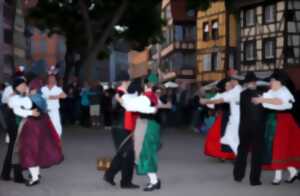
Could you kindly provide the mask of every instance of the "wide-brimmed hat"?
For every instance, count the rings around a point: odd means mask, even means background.
[[[17,87],[24,83],[26,83],[26,80],[25,79],[21,77],[18,77],[14,79],[13,84],[14,85],[12,85],[14,90],[16,90]]]
[[[269,78],[270,82],[273,79],[278,81],[281,82],[282,85],[288,85],[290,81],[290,79],[288,75],[285,71],[277,69],[273,71],[273,73]]]
[[[251,72],[247,72],[247,73],[243,82],[243,83],[256,82],[258,79],[255,74],[254,72],[250,71]]]

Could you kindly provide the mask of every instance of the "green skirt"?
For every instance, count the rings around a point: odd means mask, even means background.
[[[147,120],[146,131],[143,140],[141,152],[139,153],[139,157],[137,163],[137,174],[140,175],[145,175],[148,173],[156,173],[158,169],[158,152],[160,144],[160,125],[154,120]],[[138,131],[140,130],[135,130]]]

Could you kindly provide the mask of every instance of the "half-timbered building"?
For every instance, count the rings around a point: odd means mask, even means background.
[[[300,76],[300,0],[275,0],[271,1],[267,0],[238,0],[237,4],[239,12],[239,38],[240,70],[243,72],[250,71],[254,71],[258,73],[264,73],[269,72],[275,69],[286,69],[290,74],[292,78],[297,79],[296,75]],[[299,79],[294,82],[298,82]]]

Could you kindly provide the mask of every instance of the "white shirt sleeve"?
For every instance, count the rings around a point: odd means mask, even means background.
[[[237,86],[232,89],[223,93],[219,94],[219,98],[221,98],[225,101],[224,102],[228,103],[240,96],[240,94],[242,90],[240,86]]]
[[[9,99],[13,94],[14,93],[13,90],[12,86],[8,86],[4,89],[1,101],[3,104],[8,104],[9,100]]]
[[[29,98],[20,100],[16,98],[11,98],[9,102],[9,105],[12,109],[15,114],[15,115],[19,116],[23,118],[28,118],[26,117],[32,116],[32,112],[31,109],[27,109],[32,107],[32,103],[30,99]],[[24,106],[26,107],[22,107],[22,104],[26,105]]]
[[[137,112],[147,114],[153,114],[156,112],[156,108],[155,107],[151,107],[151,103],[149,99],[145,96],[140,96],[125,94],[127,95],[122,96],[122,105],[125,109],[126,111],[133,112]]]
[[[218,93],[213,97],[209,99],[212,100],[222,99],[222,97],[220,93]],[[211,109],[214,109],[215,107],[215,105],[213,104],[208,104],[207,107]]]
[[[49,92],[46,87],[43,87],[41,88],[42,96],[44,99],[48,99],[49,95],[49,93],[47,92]]]
[[[293,105],[293,104],[295,101],[294,97],[289,90],[285,87],[283,87],[283,88],[275,92],[275,91],[270,90],[267,92],[263,94],[263,98],[267,98],[271,99],[275,98],[279,99],[284,103],[280,105],[277,105],[265,103],[261,104],[264,105],[262,106],[269,109],[281,111],[286,110],[292,109]]]

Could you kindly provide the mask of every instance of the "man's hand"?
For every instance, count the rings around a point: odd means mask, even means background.
[[[36,109],[33,109],[32,112],[32,116],[36,117],[40,116],[40,112]]]
[[[256,98],[252,98],[252,102],[257,105],[262,103],[262,98],[260,97],[254,97]]]
[[[200,98],[199,101],[201,105],[206,105],[207,103],[207,99]]]

